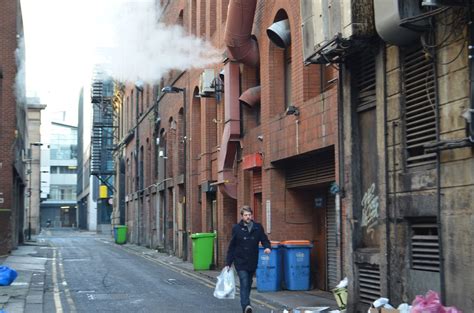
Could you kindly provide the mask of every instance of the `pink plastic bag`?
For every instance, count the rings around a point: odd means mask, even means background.
[[[412,307],[410,313],[463,313],[454,307],[446,307],[442,306],[438,293],[431,290],[426,293],[426,295],[424,296],[418,294],[412,304]]]
[[[454,307],[443,307],[443,309],[442,313],[461,313],[463,312],[458,309]]]
[[[431,290],[427,292],[425,296],[419,295],[418,294],[412,304],[412,306],[411,313],[440,313],[441,305],[438,294],[434,291]]]

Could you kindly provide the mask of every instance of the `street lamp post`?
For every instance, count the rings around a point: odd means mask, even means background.
[[[185,163],[184,183],[185,189],[185,200],[183,204],[183,214],[184,218],[183,225],[184,230],[183,239],[183,259],[186,260],[187,258],[187,213],[186,215],[187,209],[187,201],[188,203],[187,194],[187,188],[188,190],[187,181],[188,170],[187,153],[187,111],[186,88],[181,88],[173,86],[167,86],[161,89],[163,93],[182,93],[183,97],[184,132],[184,136],[183,140],[184,144],[183,155]]]
[[[39,147],[43,145],[42,143],[38,142],[34,142],[30,143],[30,152],[28,176],[28,180],[29,188],[28,192],[29,200],[28,221],[28,240],[31,240],[31,213],[32,209],[31,205],[32,193],[32,180],[31,182],[32,170],[33,157],[32,148],[33,146],[37,146]]]

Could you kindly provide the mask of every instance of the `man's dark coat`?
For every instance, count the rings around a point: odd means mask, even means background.
[[[261,243],[264,248],[272,248],[262,225],[258,223],[254,222],[250,232],[244,222],[240,220],[240,223],[233,226],[232,231],[232,237],[228,248],[226,264],[230,267],[233,262],[237,271],[245,270],[246,271],[255,271],[258,263],[259,243]]]

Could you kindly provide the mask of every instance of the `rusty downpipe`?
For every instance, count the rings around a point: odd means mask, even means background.
[[[228,7],[228,16],[225,29],[224,40],[227,47],[228,54],[230,59],[244,64],[249,66],[256,67],[259,63],[259,51],[257,42],[251,37],[251,35],[257,0],[231,0]]]

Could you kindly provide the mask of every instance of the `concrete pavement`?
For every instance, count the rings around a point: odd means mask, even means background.
[[[18,276],[14,282],[9,286],[0,286],[0,310],[2,309],[7,313],[43,313],[43,307],[44,286],[45,278],[45,266],[47,259],[41,252],[41,245],[34,242],[30,242],[25,245],[20,246],[15,250],[7,258],[3,260],[2,265],[7,266],[17,271]]]

